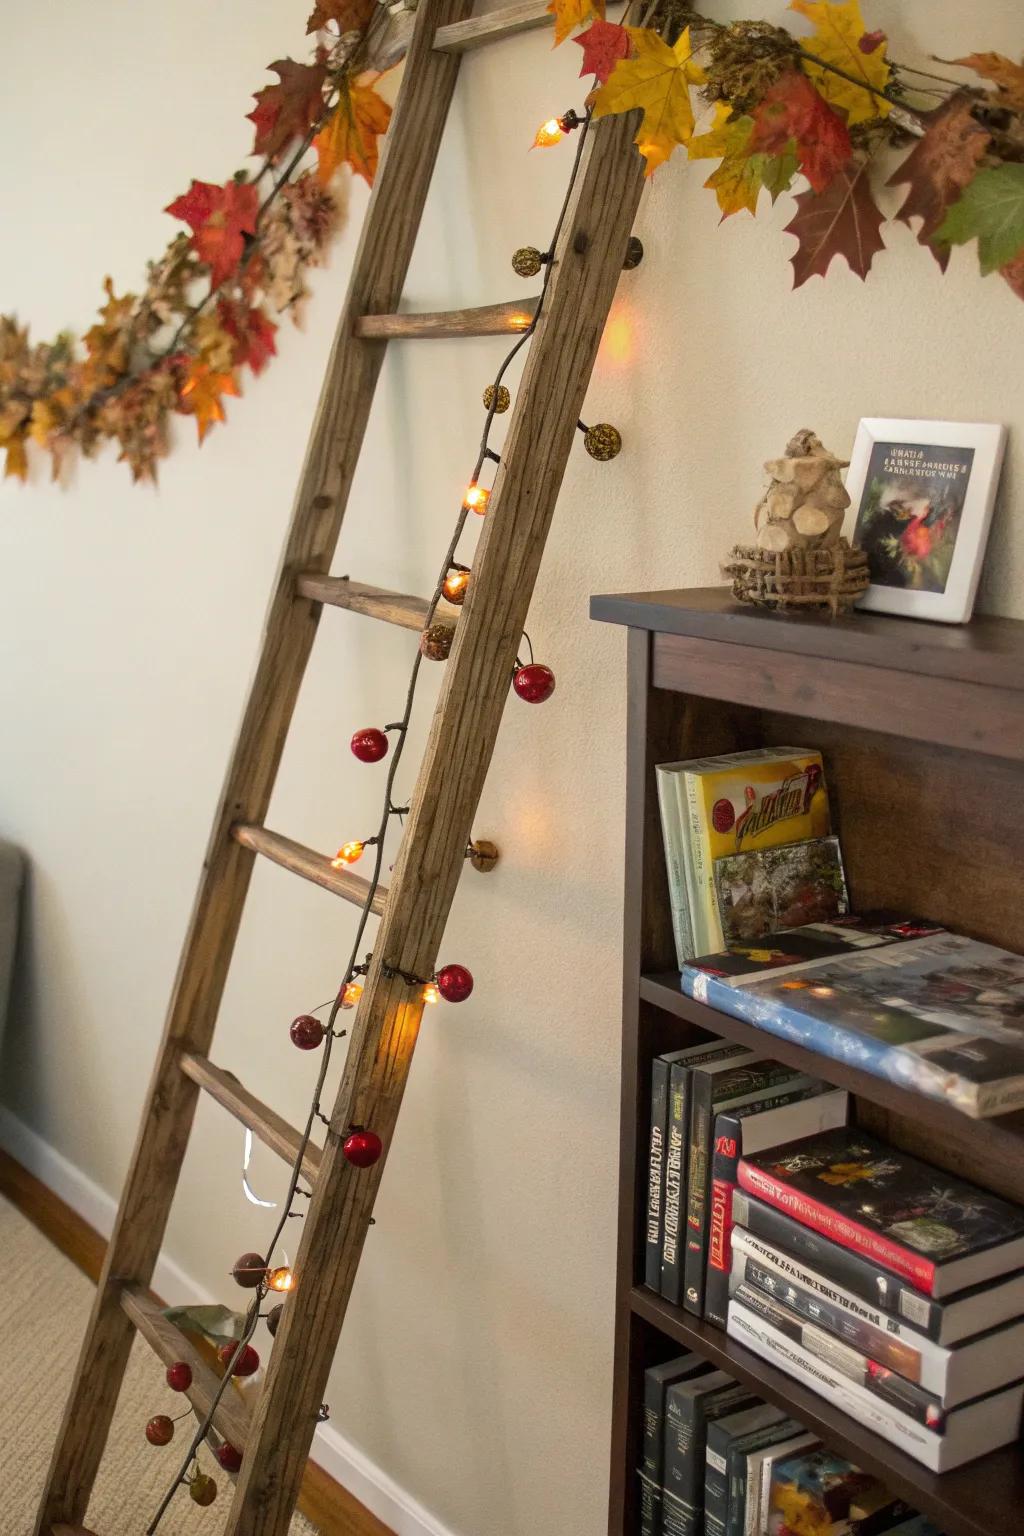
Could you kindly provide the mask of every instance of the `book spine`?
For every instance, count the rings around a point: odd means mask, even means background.
[[[683,1167],[687,1152],[687,1140],[692,1072],[684,1064],[672,1064],[669,1073],[666,1143],[663,1233],[659,1281],[662,1296],[677,1306],[680,1302],[683,1282]]]
[[[707,1228],[708,1165],[712,1128],[713,1081],[707,1073],[694,1072],[689,1085],[689,1142],[687,1159],[686,1210],[682,1303],[684,1309],[699,1317],[703,1315],[704,1283]]]
[[[882,1436],[934,1471],[939,1470],[938,1448],[942,1443],[941,1439],[812,1356],[798,1344],[734,1300],[729,1312],[728,1333],[740,1343],[827,1399],[835,1406],[859,1421],[861,1425]]]
[[[711,1169],[709,1237],[705,1283],[704,1316],[721,1328],[725,1328],[729,1293],[729,1279],[731,1267],[731,1234],[733,1222],[733,1198],[742,1143],[742,1118],[734,1114],[720,1113],[715,1122]]]
[[[659,1485],[643,1472],[638,1472],[640,1488],[640,1536],[662,1536],[662,1490]]]
[[[706,1428],[709,1417],[716,1418],[752,1405],[757,1399],[747,1389],[738,1384],[730,1388],[723,1388],[710,1396],[704,1393],[675,1392],[670,1389],[667,1397],[666,1414],[665,1489],[677,1502],[700,1514],[703,1508],[704,1468],[706,1445]]]
[[[645,1284],[656,1291],[660,1288],[663,1221],[664,1215],[666,1138],[668,1107],[669,1063],[657,1057],[652,1062],[651,1085],[651,1108],[648,1177],[648,1192],[645,1237]]]
[[[662,1496],[662,1517],[661,1536],[703,1536],[703,1515],[701,1510],[694,1508],[672,1494],[668,1489],[664,1489]]]
[[[704,1526],[705,1536],[724,1536],[726,1525],[728,1499],[727,1456],[724,1448],[720,1449],[709,1443],[706,1449],[704,1497]]]
[[[707,954],[719,950],[722,944],[722,930],[718,920],[702,790],[700,776],[687,771],[683,776],[688,830],[688,868],[690,876],[691,923],[696,954]]]
[[[643,1454],[642,1473],[653,1482],[661,1483],[663,1469],[664,1414],[665,1386],[657,1370],[647,1370],[644,1376],[643,1439]]]
[[[739,1186],[762,1201],[784,1211],[816,1233],[851,1250],[883,1264],[929,1296],[933,1293],[936,1264],[886,1236],[863,1226],[835,1209],[788,1185],[784,1179],[741,1159],[738,1171]]]
[[[943,1320],[942,1305],[923,1295],[886,1269],[875,1265],[851,1250],[839,1246],[782,1212],[757,1200],[738,1188],[734,1194],[733,1209],[734,1221],[768,1244],[781,1250],[784,1255],[801,1258],[823,1275],[934,1341],[939,1339]]]
[[[679,967],[696,953],[690,914],[690,905],[686,881],[686,861],[684,841],[685,827],[681,816],[676,782],[680,776],[678,772],[670,772],[660,767],[655,770],[662,828],[674,939]]]
[[[950,1353],[905,1329],[900,1324],[782,1254],[777,1254],[740,1230],[733,1234],[734,1256],[731,1289],[745,1285],[770,1296],[782,1296],[786,1305],[804,1319],[825,1329],[850,1346],[859,1349],[883,1366],[941,1396],[945,1390]]]
[[[881,1369],[869,1357],[846,1345],[764,1294],[744,1286],[735,1293],[735,1302],[761,1317],[780,1332],[797,1343],[812,1356],[936,1434],[942,1434],[945,1427],[945,1415],[937,1398],[891,1370]]]

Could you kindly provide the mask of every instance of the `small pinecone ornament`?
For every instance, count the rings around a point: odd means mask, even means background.
[[[455,630],[454,625],[438,622],[429,625],[421,633],[419,645],[421,653],[425,659],[436,661],[447,660],[454,640]]]
[[[494,407],[495,414],[503,414],[508,410],[511,402],[510,392],[506,386],[500,384],[497,388],[497,401]],[[495,397],[495,385],[488,385],[483,392],[483,403],[485,408],[489,410]]]
[[[618,455],[622,447],[621,435],[613,425],[606,423],[598,423],[586,429],[584,440],[586,450],[591,457],[598,461],[609,461]]]
[[[714,32],[706,44],[705,82],[702,93],[708,101],[725,100],[732,104],[736,118],[753,109],[783,74],[797,67],[797,53],[793,39],[788,32],[765,21],[739,21],[730,26]]]
[[[539,273],[543,264],[542,252],[533,247],[524,247],[516,250],[512,257],[512,268],[518,276],[525,278],[533,277]]]

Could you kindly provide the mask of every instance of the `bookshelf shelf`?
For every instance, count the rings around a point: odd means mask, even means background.
[[[851,1091],[858,1123],[927,1160],[1024,1204],[1024,1112],[983,1121],[728,1017],[683,995],[677,981],[654,774],[656,762],[793,742],[822,749],[853,899],[862,910],[885,907],[920,914],[977,938],[1024,952],[1024,905],[1019,898],[1019,871],[1024,863],[1024,622],[983,617],[958,628],[863,614],[832,623],[739,607],[724,588],[593,597],[591,617],[628,627],[627,790],[620,1180],[610,1536],[638,1536],[638,1480],[643,1371],[685,1349],[693,1349],[780,1405],[935,1521],[946,1536],[1018,1536],[1024,1509],[1024,1447],[1019,1443],[948,1474],[932,1473],[709,1323],[693,1318],[641,1285],[651,1058],[712,1034],[739,1042]]]

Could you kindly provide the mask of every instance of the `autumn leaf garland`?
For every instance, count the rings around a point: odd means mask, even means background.
[[[604,20],[602,0],[551,0],[558,42],[585,19],[591,24],[573,39],[584,49],[583,73],[593,74],[597,84],[590,100],[595,118],[641,109],[636,141],[649,175],[680,148],[690,160],[718,160],[704,185],[714,191],[723,217],[756,212],[763,190],[775,201],[802,174],[810,188],[796,196],[797,211],[787,230],[799,241],[793,260],[795,286],[826,272],[839,255],[863,279],[883,246],[884,218],[875,194],[883,146],[907,146],[908,133],[921,137],[887,184],[908,187],[896,219],[911,225],[945,271],[951,245],[976,243],[982,273],[998,272],[1024,298],[1024,66],[995,53],[976,53],[954,61],[992,84],[994,91],[947,83],[936,107],[934,74],[915,89],[915,71],[894,64],[884,32],[867,30],[859,0],[790,0],[790,7],[809,27],[799,35],[758,20],[723,25],[694,14],[671,46],[654,27],[619,26]],[[992,109],[1011,123],[999,133],[985,125]]]
[[[76,344],[69,335],[36,344],[12,316],[0,316],[0,443],[5,475],[24,480],[28,472],[30,443],[48,451],[56,475],[73,450],[93,455],[105,441],[115,441],[135,480],[155,479],[157,462],[166,452],[172,415],[193,416],[201,443],[212,425],[226,420],[225,400],[241,394],[240,372],[260,373],[276,352],[276,314],[295,313],[306,292],[305,273],[320,262],[341,218],[334,180],[344,165],[371,184],[377,167],[379,138],[387,129],[392,109],[375,88],[379,76],[365,68],[376,18],[385,14],[372,0],[319,0],[308,22],[319,37],[311,62],[281,59],[267,67],[278,79],[255,93],[253,154],[264,162],[257,176],[241,171],[223,185],[197,180],[164,210],[188,228],[172,238],[161,260],[151,264],[143,292],[117,296],[108,278],[99,320]]]

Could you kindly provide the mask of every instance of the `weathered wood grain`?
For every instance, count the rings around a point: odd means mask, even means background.
[[[294,1164],[301,1142],[300,1132],[248,1090],[235,1075],[217,1066],[206,1057],[186,1052],[180,1058],[180,1069],[195,1083],[252,1132],[256,1137],[290,1164]],[[315,1184],[321,1158],[320,1149],[309,1144],[304,1155],[302,1169],[303,1175],[310,1184]]]
[[[318,603],[341,608],[409,629],[420,631],[425,623],[429,606],[427,599],[399,593],[353,581],[346,577],[339,577],[316,573],[303,573],[296,579],[296,589],[299,595]]]
[[[356,334],[362,337],[378,337],[392,339],[438,339],[513,334],[527,330],[538,303],[536,297],[454,311],[415,313],[410,312],[363,316],[356,324]]]
[[[546,0],[518,0],[514,3],[482,16],[472,16],[438,29],[434,45],[437,50],[452,53],[461,53],[525,31],[552,25],[553,17]]]
[[[143,1336],[166,1367],[181,1360],[192,1369],[192,1383],[185,1393],[201,1418],[207,1415],[222,1378],[212,1369],[187,1333],[179,1329],[165,1317],[160,1303],[143,1287],[127,1285],[120,1289],[119,1298],[124,1315]],[[219,1434],[238,1450],[244,1450],[250,1429],[250,1412],[233,1382],[224,1393],[214,1415],[213,1423]]]
[[[432,50],[436,28],[465,17],[472,0],[421,0],[390,129],[385,141],[308,446],[264,632],[263,643],[217,812],[125,1187],[34,1528],[37,1536],[56,1523],[82,1521],[105,1443],[132,1340],[132,1326],[120,1306],[118,1276],[148,1286],[157,1259],[193,1121],[199,1087],[178,1068],[182,1050],[208,1054],[255,856],[230,835],[233,824],[263,822],[321,610],[320,604],[294,596],[296,575],[330,569],[387,343],[355,338],[355,321],[364,314],[395,312],[399,303],[456,80],[459,57]],[[298,1490],[290,1486],[290,1509]]]
[[[245,824],[238,824],[232,828],[232,835],[238,843],[280,866],[360,907],[365,905],[371,882],[347,869],[335,869],[330,858],[267,828]],[[377,916],[383,912],[387,896],[387,887],[378,884],[371,903],[371,911]]]
[[[350,1167],[342,1153],[343,1136],[352,1123],[371,1127],[390,1145],[423,1010],[417,990],[389,972],[394,967],[420,977],[431,973],[464,860],[471,824],[495,741],[550,521],[642,189],[642,163],[632,142],[636,122],[620,117],[603,120],[592,133],[559,243],[547,302],[527,363],[474,565],[474,576],[446,673],[404,838],[323,1153],[317,1196],[307,1212],[295,1265],[298,1287],[286,1310],[269,1367],[266,1389],[254,1413],[251,1450],[237,1485],[227,1536],[280,1536],[286,1529],[363,1246],[384,1161],[365,1171]]]

